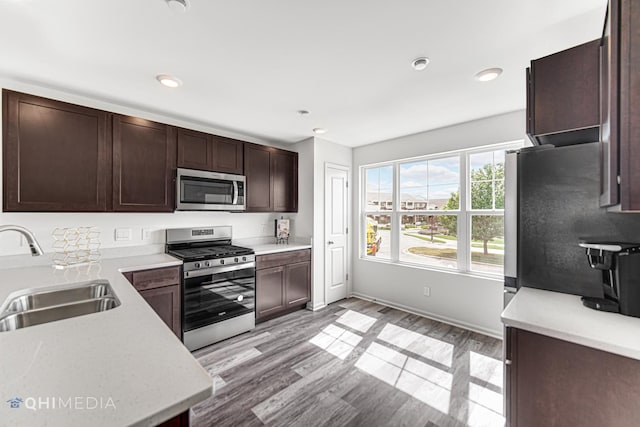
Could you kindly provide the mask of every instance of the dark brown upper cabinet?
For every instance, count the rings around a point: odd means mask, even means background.
[[[281,150],[277,150],[271,154],[272,168],[273,194],[273,211],[278,212],[297,212],[298,208],[298,153]]]
[[[211,135],[212,151],[212,171],[235,174],[243,174],[244,164],[243,160],[244,150],[244,142],[224,137],[213,135]]]
[[[11,91],[3,90],[3,207],[6,212],[28,211],[93,212],[108,210],[110,191],[111,146],[108,124],[109,116],[107,112]]]
[[[210,141],[210,135],[200,132],[179,128],[177,131],[177,167],[203,170],[211,170],[212,148]]]
[[[640,3],[632,0],[610,0],[601,43],[601,127],[602,181],[600,202],[602,207],[609,207],[613,210],[630,211],[640,211],[640,30]]]
[[[234,174],[243,174],[243,142],[237,140],[185,129],[178,129],[177,133],[178,155],[177,163],[178,167]]]
[[[598,141],[600,120],[599,107],[599,52],[600,40],[596,40],[532,61],[527,71],[527,133],[534,144],[552,144],[559,146]]]
[[[271,152],[276,149],[269,147],[247,143],[244,147],[244,167],[246,179],[246,195],[247,199],[246,206],[247,211],[259,212],[261,211],[265,212],[272,211],[272,192],[271,169]]]
[[[175,201],[176,137],[176,129],[170,126],[133,117],[113,115],[113,211],[148,212],[173,212]]]
[[[244,168],[247,186],[247,211],[258,212],[297,212],[298,206],[298,157],[297,153],[266,146],[245,143],[244,150]]]

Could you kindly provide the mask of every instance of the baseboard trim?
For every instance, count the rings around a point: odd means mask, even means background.
[[[326,305],[324,302],[315,304],[315,305],[310,302],[309,302],[306,307],[309,310],[313,311],[317,311],[322,309],[326,307]]]
[[[372,302],[417,315],[445,323],[495,338],[503,340],[502,330],[500,332],[484,328],[471,324],[431,313],[393,302],[360,293],[352,292],[350,296],[363,300]]]

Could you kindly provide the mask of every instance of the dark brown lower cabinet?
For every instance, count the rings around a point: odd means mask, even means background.
[[[189,410],[188,410],[177,416],[158,425],[158,427],[189,427],[190,425]]]
[[[311,276],[311,255],[308,249],[256,256],[256,321],[264,321],[304,307],[310,300]]]
[[[293,307],[302,304],[306,304],[310,299],[310,261],[306,261],[288,265],[285,268],[285,291],[287,307]]]
[[[180,267],[169,267],[157,269],[145,270],[124,273],[125,277],[133,284],[140,294],[174,333],[180,338],[182,337],[181,316],[181,298]]]
[[[507,420],[510,427],[568,426],[595,427],[624,427],[638,426],[640,418],[640,361],[546,336],[515,328],[506,328],[506,374]]]
[[[268,317],[272,314],[282,312],[286,307],[285,303],[284,270],[284,266],[279,266],[256,271],[256,318],[260,319]]]

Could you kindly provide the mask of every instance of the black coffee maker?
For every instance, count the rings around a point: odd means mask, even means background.
[[[602,271],[602,284],[605,298],[587,297],[582,297],[583,304],[593,309],[604,311],[615,312],[634,317],[640,317],[640,244],[634,243],[590,242],[579,243],[581,247],[585,248],[590,267]]]

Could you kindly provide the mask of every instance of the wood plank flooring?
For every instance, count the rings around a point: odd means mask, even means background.
[[[210,374],[215,388],[214,396],[191,409],[191,425],[195,427],[214,426],[408,426],[432,427],[465,426],[505,426],[502,411],[502,341],[381,305],[351,298],[331,305],[317,312],[303,310],[260,324],[253,331],[193,352],[203,366]]]

